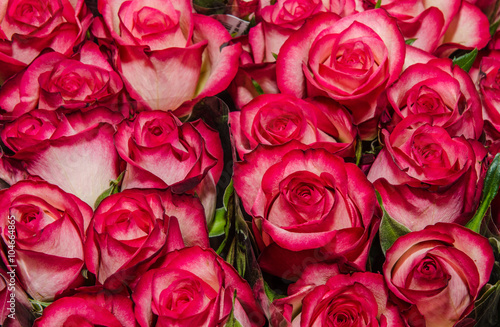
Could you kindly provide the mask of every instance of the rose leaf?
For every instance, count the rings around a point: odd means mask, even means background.
[[[473,64],[476,58],[478,53],[478,49],[476,47],[475,49],[461,56],[453,58],[453,64],[458,66],[461,67],[464,71],[469,72],[469,71]]]
[[[383,216],[381,222],[379,230],[380,242],[382,250],[385,256],[386,252],[399,237],[407,234],[412,231],[406,227],[395,220],[387,213],[383,205],[382,199],[379,193],[376,192],[377,199],[381,208],[383,212]]]

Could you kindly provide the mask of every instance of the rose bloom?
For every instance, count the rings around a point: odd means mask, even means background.
[[[88,270],[96,275],[99,283],[104,284],[108,279],[111,283],[116,281],[128,285],[134,285],[137,279],[160,257],[170,251],[188,246],[198,245],[204,247],[209,247],[207,227],[203,207],[199,200],[189,195],[180,195],[174,194],[169,191],[128,189],[116,194],[111,195],[103,200],[96,210],[88,230],[85,246],[85,259]],[[109,287],[117,287],[116,283]],[[109,280],[111,276],[115,280]]]
[[[246,281],[238,275],[235,269],[221,258],[211,249],[202,249],[198,247],[191,247],[168,253],[163,264],[160,268],[150,270],[144,274],[131,294],[135,304],[135,315],[140,327],[159,326],[223,326],[227,322],[229,315],[232,311],[236,320],[243,326],[264,326],[265,320],[262,311],[254,299],[252,290]]]
[[[103,0],[98,2],[99,12],[103,15],[101,20],[97,20],[92,30],[96,36],[109,42],[113,40],[117,43],[115,64],[125,81],[127,89],[132,97],[139,103],[140,107],[151,110],[174,110],[178,117],[186,116],[190,113],[194,104],[204,97],[212,96],[226,89],[236,73],[238,59],[242,47],[238,44],[226,45],[232,39],[227,30],[217,21],[210,17],[193,13],[191,1],[187,0],[146,1]]]
[[[119,126],[115,138],[116,147],[121,158],[127,162],[126,172],[123,179],[122,189],[135,188],[165,188],[169,186],[175,193],[196,192],[200,198],[205,208],[207,220],[211,220],[215,208],[216,190],[215,186],[221,175],[223,167],[223,152],[218,133],[209,127],[201,120],[188,123],[182,123],[170,112],[158,111],[140,112],[133,121],[123,121]]]
[[[4,119],[13,119],[35,108],[51,110],[63,108],[69,111],[79,109],[86,110],[96,104],[103,105],[113,108],[117,106],[118,98],[123,87],[123,83],[119,75],[113,69],[97,45],[89,41],[84,43],[79,52],[71,57],[55,52],[45,53],[35,60],[25,71],[18,74],[3,85],[0,91],[0,107],[7,112],[2,115]]]
[[[50,48],[57,52],[67,55],[71,54],[74,46],[84,40],[88,28],[92,20],[92,14],[87,8],[84,0],[73,1],[61,0],[49,0],[42,2],[30,0],[4,0],[0,9],[0,67],[0,85],[8,78],[23,69],[45,49]]]
[[[356,272],[349,274],[341,274],[337,265],[318,264],[307,267],[298,281],[288,287],[288,296],[274,301],[273,304],[275,312],[271,321],[272,326],[278,326],[280,322],[276,313],[282,314],[289,326],[361,326],[382,326],[401,327],[405,326],[396,306],[389,301],[388,290],[382,275],[369,272]]]
[[[0,136],[5,143],[15,154],[9,157],[5,156],[0,158],[3,163],[0,167],[0,176],[10,184],[15,183],[18,179],[9,177],[23,175],[41,178],[60,187],[65,191],[77,196],[88,204],[93,206],[97,198],[110,187],[110,182],[117,179],[121,171],[122,162],[119,157],[113,142],[113,136],[115,132],[115,126],[123,119],[122,115],[105,108],[97,108],[84,112],[77,111],[65,116],[61,114],[57,116],[61,121],[51,120],[49,114],[31,112],[6,125]]]
[[[352,113],[355,124],[363,124],[360,129],[362,139],[373,139],[376,135],[376,125],[381,112],[377,107],[377,101],[380,94],[398,78],[403,66],[405,54],[405,42],[394,20],[380,9],[358,13],[342,18],[334,13],[324,13],[316,15],[305,24],[283,44],[277,62],[277,81],[281,92],[302,98],[322,95],[329,96],[347,107]]]
[[[2,326],[11,327],[18,327],[31,326],[35,318],[32,312],[32,306],[26,293],[20,286],[16,278],[16,274],[15,267],[12,267],[13,270],[8,270],[4,268],[2,264],[0,264],[0,307],[2,308],[0,311],[0,322]]]
[[[417,114],[427,114],[433,117],[433,125],[443,127],[453,136],[463,136],[468,139],[478,139],[481,135],[483,130],[482,109],[479,95],[470,76],[458,66],[452,64],[451,60],[445,59],[435,59],[424,64],[418,63],[407,68],[393,85],[387,89],[387,99],[394,110],[393,121],[394,125],[406,117]]]
[[[45,308],[41,317],[36,320],[33,326],[38,327],[69,326],[94,326],[113,327],[117,326],[124,327],[133,327],[137,326],[133,310],[133,303],[129,298],[123,295],[109,292],[99,287],[89,288],[80,288],[71,296],[63,297],[58,299]]]
[[[443,1],[437,0],[413,0],[409,1],[383,0],[380,6],[397,20],[398,26],[406,39],[415,39],[412,45],[427,52],[434,53],[442,57],[447,56],[457,49],[480,49],[486,46],[490,38],[488,17],[470,1],[454,0]],[[372,10],[378,0],[356,0],[358,10]]]
[[[324,149],[311,149],[306,145],[293,141],[281,146],[261,146],[244,157],[244,161],[234,163],[234,187],[242,202],[246,212],[253,216],[253,228],[260,251],[259,264],[264,271],[288,279],[296,279],[307,265],[311,263],[341,258],[358,267],[364,267],[372,239],[378,227],[378,220],[374,216],[376,201],[373,187],[359,168]]]
[[[240,157],[254,149],[258,144],[277,145],[282,144],[294,139],[306,144],[316,147],[325,147],[331,152],[343,156],[354,156],[354,148],[357,131],[353,125],[350,115],[344,108],[329,98],[320,98],[301,100],[289,95],[277,94],[262,94],[243,107],[241,111],[237,111],[229,113],[229,121],[236,148]]]
[[[496,131],[500,131],[500,113],[498,109],[500,105],[500,51],[493,51],[481,59],[480,66],[479,83],[479,90],[481,94],[483,102],[483,114],[485,122],[493,127]]]
[[[386,129],[382,131],[385,146],[378,155],[368,174],[368,179],[373,182],[375,187],[381,196],[386,210],[390,216],[411,230],[418,230],[438,222],[452,222],[463,224],[468,222],[475,210],[479,200],[482,181],[484,171],[481,163],[486,155],[486,150],[480,143],[474,140],[467,140],[463,137],[451,137],[444,128],[433,125],[433,117],[423,114],[418,114],[406,118],[398,124],[390,134]]]
[[[442,327],[453,326],[470,313],[474,306],[474,301],[482,288],[488,280],[493,267],[494,261],[493,251],[487,239],[460,225],[445,223],[428,226],[423,230],[410,233],[400,237],[388,250],[383,268],[383,273],[389,289],[399,298],[415,306],[425,320],[425,327]]]
[[[0,190],[0,228],[2,232],[1,238],[6,247],[2,256],[5,265],[10,265],[7,250],[13,235],[15,239],[15,252],[16,276],[19,280],[20,284],[33,299],[40,301],[52,301],[53,297],[68,288],[79,286],[84,280],[81,271],[84,266],[84,255],[83,244],[85,240],[85,233],[92,215],[92,208],[75,196],[67,193],[55,186],[43,181],[33,181],[29,180],[19,182],[7,189]]]

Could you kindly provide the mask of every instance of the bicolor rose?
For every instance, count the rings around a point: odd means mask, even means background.
[[[414,64],[407,68],[393,85],[387,89],[387,98],[394,111],[393,124],[411,115],[420,114],[427,114],[433,117],[433,125],[443,127],[453,136],[463,136],[468,139],[479,139],[483,130],[482,110],[480,98],[473,82],[468,74],[458,66],[452,64],[451,60],[443,59],[436,59],[423,64]]]
[[[369,272],[355,272],[351,274],[341,274],[336,265],[317,264],[307,268],[297,282],[289,286],[287,297],[275,300],[272,305],[283,315],[288,326],[299,326],[303,327],[336,325],[349,327],[382,326],[401,327],[405,326],[396,306],[389,301],[388,290],[382,275]],[[278,326],[278,321],[272,321],[273,325]]]
[[[480,64],[480,72],[478,76],[478,82],[479,90],[481,94],[483,102],[483,114],[485,122],[491,125],[495,130],[500,132],[500,86],[500,51],[492,51],[489,55],[482,58]]]
[[[118,282],[130,286],[134,285],[138,278],[160,257],[170,251],[189,246],[197,245],[203,247],[209,246],[206,222],[203,207],[199,200],[189,195],[180,195],[174,194],[169,191],[128,189],[122,192],[109,196],[102,201],[95,212],[87,233],[87,240],[85,244],[86,262],[88,270],[96,275],[98,281],[106,286],[105,282],[111,277],[110,283],[115,283],[109,287],[116,287]]]
[[[277,62],[277,79],[280,90],[284,93],[294,95],[301,98],[322,95],[329,96],[344,105],[352,112],[355,124],[365,124],[359,129],[363,139],[370,139],[376,136],[376,125],[381,112],[377,105],[378,96],[398,78],[404,63],[405,51],[405,43],[394,19],[387,15],[385,11],[378,9],[363,12],[342,18],[332,13],[317,14],[305,24],[283,44]]]
[[[33,177],[37,176],[60,187],[67,192],[74,194],[92,206],[100,195],[110,187],[110,182],[117,179],[120,174],[122,162],[119,157],[113,142],[113,136],[116,130],[115,126],[123,119],[122,115],[105,108],[98,108],[85,112],[78,111],[67,115],[58,115],[61,120],[58,124],[53,133],[42,131],[34,137],[29,134],[39,128],[42,121],[34,118],[39,114],[34,114],[21,117],[21,124],[15,122],[8,124],[1,136],[8,146],[16,153],[9,157],[0,158],[4,162],[0,169],[0,178],[12,179],[8,176],[26,174]],[[45,120],[44,124],[47,129],[51,130],[56,126],[51,126],[50,120]],[[22,134],[22,130],[31,132]],[[22,121],[28,125],[24,127]],[[48,137],[42,141],[38,139]]]
[[[121,158],[127,162],[126,172],[123,180],[122,189],[133,188],[165,188],[169,186],[175,193],[196,192],[201,199],[207,213],[207,220],[211,220],[215,207],[216,190],[215,186],[221,175],[223,167],[223,153],[220,139],[218,133],[209,127],[201,120],[188,123],[181,123],[171,112],[157,111],[140,112],[133,121],[122,121],[115,136],[115,144]]]
[[[57,52],[46,53],[37,58],[28,68],[11,79],[0,88],[0,105],[6,112],[2,115],[4,120],[14,119],[35,108],[54,110],[61,108],[71,111],[76,109],[85,110],[95,105],[105,105],[111,108],[117,107],[123,86],[121,78],[113,69],[97,45],[89,41],[83,44],[79,52],[70,57]]]
[[[494,264],[494,258],[492,249],[487,239],[460,225],[445,223],[439,223],[427,227],[420,231],[410,233],[400,237],[388,250],[383,268],[383,273],[389,289],[399,298],[415,306],[425,320],[425,327],[451,327],[470,313],[473,308],[475,300],[483,286],[487,283]]]
[[[353,124],[349,113],[341,106],[329,98],[320,98],[301,100],[289,95],[277,94],[262,94],[243,107],[241,111],[237,111],[229,113],[229,120],[237,151],[241,157],[253,150],[258,144],[279,145],[292,140],[296,140],[314,147],[324,147],[333,153],[343,156],[354,156],[354,148],[357,131]]]
[[[71,54],[74,46],[84,40],[86,31],[92,20],[92,15],[86,6],[84,0],[73,1],[63,0],[50,0],[42,2],[30,0],[5,0],[0,7],[0,63],[2,67],[0,71],[0,85],[9,77],[23,69],[45,49],[50,48],[57,52],[67,55]]]
[[[16,275],[19,280],[20,284],[33,299],[41,301],[51,301],[56,295],[69,288],[80,286],[84,281],[81,271],[84,266],[84,253],[83,244],[85,240],[85,233],[92,215],[92,208],[73,195],[63,191],[58,187],[43,181],[21,181],[7,189],[0,190],[0,218],[1,238],[5,249],[2,258],[6,265],[12,264],[9,260],[9,245],[14,246],[13,257],[16,266]]]
[[[454,49],[480,49],[486,46],[490,38],[488,17],[470,1],[455,0],[445,1],[434,0],[430,1],[416,0],[411,1],[383,0],[379,6],[395,18],[402,33],[407,40],[413,40],[412,45],[425,51],[447,57]],[[358,9],[372,10],[378,0],[356,0]]]
[[[35,318],[32,312],[32,306],[26,293],[20,286],[16,277],[16,269],[4,269],[0,263],[0,322],[2,326],[9,327],[18,327],[31,326]]]
[[[481,163],[486,155],[486,150],[480,143],[474,140],[467,140],[463,137],[453,137],[442,127],[433,125],[433,117],[423,114],[419,114],[407,117],[398,124],[390,134],[386,129],[382,131],[385,146],[378,155],[369,172],[368,179],[373,182],[375,187],[381,196],[386,210],[390,216],[411,230],[418,230],[438,222],[451,222],[465,224],[470,219],[478,204],[484,170]]]
[[[76,294],[58,299],[43,310],[42,316],[36,320],[33,326],[38,327],[67,326],[89,326],[118,327],[136,327],[137,323],[135,319],[133,308],[133,304],[129,297],[119,294],[114,294],[106,291],[98,287],[93,288],[81,288],[77,290]]]
[[[168,253],[162,267],[150,270],[144,274],[131,294],[135,304],[135,316],[141,327],[158,326],[223,326],[227,321],[232,311],[235,319],[243,326],[263,326],[265,321],[262,311],[254,299],[251,288],[245,280],[240,277],[234,268],[217,255],[210,249],[204,250],[198,247],[192,247]]]
[[[241,200],[246,212],[253,216],[253,228],[260,251],[259,264],[263,270],[283,278],[296,279],[308,264],[335,259],[345,260],[361,268],[365,265],[370,245],[378,226],[378,219],[374,217],[376,202],[374,189],[360,169],[353,164],[344,162],[341,158],[323,149],[314,149],[295,141],[280,146],[261,146],[244,157],[244,161],[235,163],[234,168],[234,187]]]
[[[193,105],[203,97],[216,95],[227,87],[236,74],[238,58],[241,52],[241,46],[237,44],[227,45],[232,38],[223,26],[213,18],[193,13],[191,0],[145,1],[104,0],[98,2],[98,9],[103,16],[94,27],[93,31],[100,39],[115,40],[118,46],[115,59],[115,63],[126,83],[127,89],[132,97],[145,109],[162,110],[174,110],[178,117],[189,115]]]

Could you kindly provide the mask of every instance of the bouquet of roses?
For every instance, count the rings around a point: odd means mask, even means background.
[[[71,0],[4,0],[0,5],[0,326],[280,326],[492,327],[500,325],[500,127],[500,0]]]

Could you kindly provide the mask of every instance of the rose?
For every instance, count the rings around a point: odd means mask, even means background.
[[[490,38],[488,18],[475,6],[467,1],[454,0],[448,1],[426,1],[418,0],[404,3],[396,0],[383,0],[379,6],[397,20],[397,24],[405,38],[413,41],[412,45],[430,53],[434,52],[443,57],[448,56],[454,49],[480,49],[486,46]],[[377,2],[376,0],[363,1],[357,0],[359,9],[372,10]]]
[[[489,55],[482,58],[480,64],[480,73],[478,77],[479,81],[478,82],[479,90],[482,96],[483,104],[483,114],[485,122],[491,125],[495,130],[500,131],[500,114],[498,110],[499,103],[500,87],[500,51],[492,51]]]
[[[331,324],[348,327],[353,326],[405,326],[396,306],[389,301],[388,290],[382,275],[369,272],[355,272],[349,275],[340,273],[337,265],[316,264],[308,267],[297,282],[289,286],[287,297],[275,300],[273,304],[278,311],[283,313],[288,325],[299,326],[327,326]],[[278,326],[278,321],[274,322],[273,326]]]
[[[72,57],[68,57],[60,53],[52,52],[41,55],[27,69],[8,81],[0,90],[0,106],[5,110],[4,119],[13,119],[35,108],[53,110],[64,108],[68,110],[81,109],[87,109],[96,104],[105,105],[111,108],[117,106],[118,98],[123,87],[123,84],[118,74],[113,69],[96,44],[89,41],[84,43],[80,51]]]
[[[102,201],[96,210],[88,230],[85,246],[85,259],[88,270],[96,275],[98,282],[102,283],[118,281],[133,286],[140,275],[146,271],[156,260],[167,252],[187,246],[198,245],[204,247],[209,247],[207,228],[203,208],[198,199],[188,195],[177,195],[168,191],[128,189],[122,192],[109,196]]]
[[[115,327],[113,326],[133,327],[137,326],[133,310],[133,302],[127,297],[120,294],[114,294],[106,291],[101,288],[98,287],[94,288],[79,288],[76,293],[71,296],[60,298],[45,308],[41,317],[36,320],[34,326],[38,327],[61,326],[96,326]]]
[[[385,146],[378,155],[368,174],[368,179],[373,182],[375,187],[381,196],[386,210],[390,216],[411,230],[418,230],[438,222],[453,222],[461,224],[465,224],[471,217],[479,200],[483,171],[481,163],[486,154],[486,150],[479,142],[472,140],[467,140],[463,137],[451,137],[444,128],[433,125],[433,117],[423,114],[417,114],[406,118],[398,124],[390,134],[386,129],[382,131]]]
[[[15,269],[11,270],[4,269],[0,263],[0,301],[2,310],[0,312],[0,322],[2,326],[11,327],[16,327],[31,326],[35,318],[31,312],[32,306],[24,290],[20,287],[16,278],[16,274]]]
[[[237,62],[241,49],[239,44],[226,45],[232,39],[225,28],[213,18],[193,13],[191,1],[187,0],[158,1],[154,2],[143,0],[135,1],[107,0],[98,2],[98,8],[103,17],[94,28],[94,34],[109,41],[115,40],[118,46],[114,60],[117,68],[121,74],[131,95],[143,108],[159,110],[174,110],[179,117],[189,115],[193,105],[203,97],[216,95],[227,87],[236,74]]]
[[[3,2],[0,8],[0,61],[2,68],[0,72],[0,84],[26,66],[46,48],[50,48],[57,52],[67,55],[71,54],[74,46],[84,40],[86,31],[92,20],[92,14],[87,8],[84,1],[50,0],[43,2],[28,0],[8,0]]]
[[[207,220],[211,220],[215,207],[216,190],[215,186],[219,179],[223,168],[223,155],[222,148],[218,133],[210,128],[201,120],[183,124],[170,112],[158,111],[140,112],[133,121],[123,121],[119,126],[115,138],[116,147],[121,158],[127,162],[126,172],[123,179],[122,189],[133,188],[165,188],[169,186],[175,193],[196,192],[201,199],[205,209]]]
[[[469,139],[477,139],[482,135],[483,125],[481,103],[475,87],[469,75],[458,66],[453,66],[451,60],[437,59],[423,64],[417,63],[407,68],[393,85],[387,89],[388,101],[394,110],[393,125],[411,115],[424,113],[432,116],[434,125],[443,127],[453,136],[463,136]]]
[[[262,94],[243,107],[241,111],[231,112],[229,118],[232,134],[235,140],[235,145],[240,157],[254,149],[258,144],[277,145],[282,144],[294,139],[306,144],[325,147],[331,152],[339,155],[354,156],[354,144],[356,137],[356,130],[352,124],[351,117],[342,107],[332,100],[327,98],[319,98],[303,100],[288,95],[276,94]]]
[[[12,142],[27,146],[17,150],[12,157],[1,157],[0,176],[7,181],[15,182],[17,178],[11,178],[12,175],[18,175],[37,176],[60,187],[67,192],[73,193],[93,207],[95,202],[100,195],[110,187],[110,182],[117,179],[121,170],[121,162],[113,142],[114,126],[124,119],[122,115],[105,108],[96,108],[86,112],[77,111],[66,116],[58,115],[62,120],[50,136],[50,132],[38,134],[39,138],[49,137],[37,143],[37,138],[25,133],[20,133],[20,129],[36,129],[39,123],[38,119],[20,119],[29,125],[24,127],[16,121],[7,125],[6,131],[1,134],[6,141],[6,145],[11,146]],[[55,128],[45,121],[49,129]],[[17,147],[13,146],[13,150]]]
[[[404,61],[405,47],[404,40],[394,20],[382,10],[378,9],[359,13],[343,18],[331,13],[323,13],[316,15],[305,24],[283,44],[277,62],[277,82],[281,91],[301,98],[326,95],[342,103],[352,112],[355,124],[365,123],[360,129],[362,139],[370,139],[375,137],[377,120],[381,112],[377,107],[378,96],[399,77]]]
[[[383,269],[383,273],[389,289],[399,298],[415,306],[425,319],[425,326],[431,327],[436,326],[442,327],[453,326],[470,312],[474,305],[474,301],[482,288],[488,280],[494,263],[493,251],[487,239],[464,227],[455,224],[439,223],[427,227],[423,230],[402,236],[388,249]]]
[[[166,256],[164,264],[159,268],[150,270],[144,274],[131,294],[135,304],[135,314],[140,326],[213,326],[224,325],[227,321],[230,313],[233,312],[235,319],[243,326],[262,326],[265,321],[262,311],[253,297],[252,290],[246,281],[239,276],[235,269],[218,256],[210,249],[204,250],[198,247],[193,247],[171,252]]]
[[[21,285],[33,299],[41,301],[51,301],[55,295],[68,288],[78,286],[84,282],[81,273],[84,263],[83,243],[85,239],[85,233],[92,215],[92,209],[86,204],[75,196],[67,193],[55,186],[43,181],[21,181],[7,189],[0,190],[0,221],[1,237],[4,247],[2,258],[6,265],[12,264],[8,256],[12,254],[16,265],[16,273]],[[8,253],[7,248],[13,251]]]
[[[289,279],[296,279],[307,264],[341,258],[361,268],[365,265],[371,241],[378,226],[378,220],[374,216],[376,202],[373,186],[368,181],[360,169],[323,149],[312,149],[295,141],[279,146],[261,146],[244,157],[244,161],[234,163],[234,187],[246,211],[253,217],[252,224],[257,243],[260,249],[259,264],[264,271]]]

